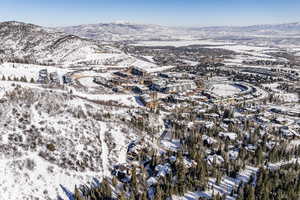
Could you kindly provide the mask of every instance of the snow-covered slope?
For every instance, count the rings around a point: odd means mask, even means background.
[[[51,93],[37,88],[33,89],[29,83],[26,83],[26,87],[11,86],[11,82],[1,82],[0,88],[10,88],[9,92],[4,96],[5,101],[0,104],[0,126],[2,127],[0,133],[0,156],[1,160],[0,167],[0,199],[12,199],[16,200],[31,199],[56,199],[60,195],[63,199],[67,199],[64,192],[60,186],[73,192],[75,184],[79,184],[91,182],[95,178],[100,180],[105,176],[110,176],[109,168],[114,164],[126,162],[127,145],[133,140],[137,139],[140,135],[121,122],[115,123],[104,118],[102,115],[108,112],[112,115],[115,113],[122,113],[122,110],[109,110],[109,107],[104,108],[64,93],[56,92]]]
[[[0,24],[0,58],[8,60],[21,60],[27,62],[33,62],[57,64],[74,63],[93,57],[97,57],[100,53],[107,52],[113,52],[112,48],[101,46],[94,41],[86,39],[60,32],[56,32],[52,30],[31,24],[28,24],[20,22],[4,22]]]

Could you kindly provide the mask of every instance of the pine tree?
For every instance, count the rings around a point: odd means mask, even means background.
[[[110,198],[112,195],[112,190],[109,183],[107,179],[103,179],[102,183],[101,184],[101,195],[105,198]]]
[[[78,190],[77,186],[75,186],[74,199],[75,200],[84,200],[81,195],[79,190]]]
[[[147,193],[145,191],[142,195],[141,200],[148,200],[147,195]]]
[[[263,153],[263,152],[260,146],[256,149],[255,153],[256,163],[257,165],[261,165],[263,161],[264,158]]]
[[[119,200],[126,200],[126,196],[124,192],[121,192],[120,196],[119,194]]]
[[[218,171],[216,179],[216,184],[219,185],[221,184],[221,180],[222,178],[220,173]]]
[[[157,186],[156,191],[154,198],[154,200],[163,200],[162,195],[163,197],[162,191],[160,187],[161,186]]]
[[[244,193],[244,199],[247,200],[255,200],[255,193],[254,189],[251,185],[247,185],[245,188]]]
[[[135,197],[138,193],[138,187],[137,182],[136,169],[137,168],[133,167],[131,173],[131,178],[130,185],[131,189],[133,192],[133,193]]]
[[[222,198],[218,192],[216,196],[215,194],[212,199],[215,200],[222,200]]]
[[[132,191],[130,194],[129,200],[136,200],[135,195]]]
[[[113,187],[116,187],[118,183],[117,178],[114,176],[112,179],[112,183]]]
[[[186,191],[186,182],[185,184],[186,176],[186,170],[184,165],[182,153],[180,152],[178,156],[178,158],[176,162],[176,171],[178,191],[180,195],[184,195],[184,194]]]
[[[23,77],[23,82],[28,82],[26,76]]]
[[[223,194],[221,199],[224,200],[228,199],[227,198],[227,196],[225,192],[224,194]]]

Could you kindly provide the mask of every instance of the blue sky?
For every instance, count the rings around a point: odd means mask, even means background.
[[[0,0],[0,21],[7,21],[14,20],[32,23],[47,26],[57,26],[74,25],[92,23],[122,21],[127,21],[137,23],[159,24],[163,25],[180,26],[204,26],[227,25],[245,25],[294,22],[300,21],[300,0],[146,0],[51,0]]]

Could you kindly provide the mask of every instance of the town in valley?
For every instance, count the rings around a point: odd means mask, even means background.
[[[125,23],[110,23],[52,28],[16,21],[0,22],[0,199],[13,200],[126,200],[267,200],[300,199],[300,23],[242,27],[219,27],[185,28]]]

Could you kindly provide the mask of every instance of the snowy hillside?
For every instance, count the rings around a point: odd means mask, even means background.
[[[4,22],[0,24],[0,39],[1,43],[0,52],[0,58],[7,60],[9,60],[36,63],[34,62],[49,64],[67,64],[74,63],[94,57],[101,56],[101,53],[110,53],[114,51],[112,48],[98,45],[96,42],[87,39],[83,39],[77,36],[65,34],[61,32],[57,32],[34,25],[20,22]]]
[[[1,87],[10,88],[10,93],[9,91],[3,96],[4,102],[0,106],[1,116],[0,120],[1,128],[1,150],[0,155],[1,159],[0,174],[2,178],[0,182],[0,199],[49,199],[56,199],[59,195],[66,200],[66,197],[60,185],[68,190],[73,191],[75,184],[87,183],[91,181],[95,178],[101,180],[103,176],[110,176],[109,168],[114,164],[126,162],[127,145],[140,136],[134,130],[129,131],[127,125],[118,123],[118,125],[112,121],[106,120],[103,115],[108,112],[115,117],[125,111],[106,108],[102,108],[97,105],[90,103],[60,92],[51,93],[37,89],[33,89],[33,85],[23,83],[23,87],[13,86],[8,82],[1,82]]]

